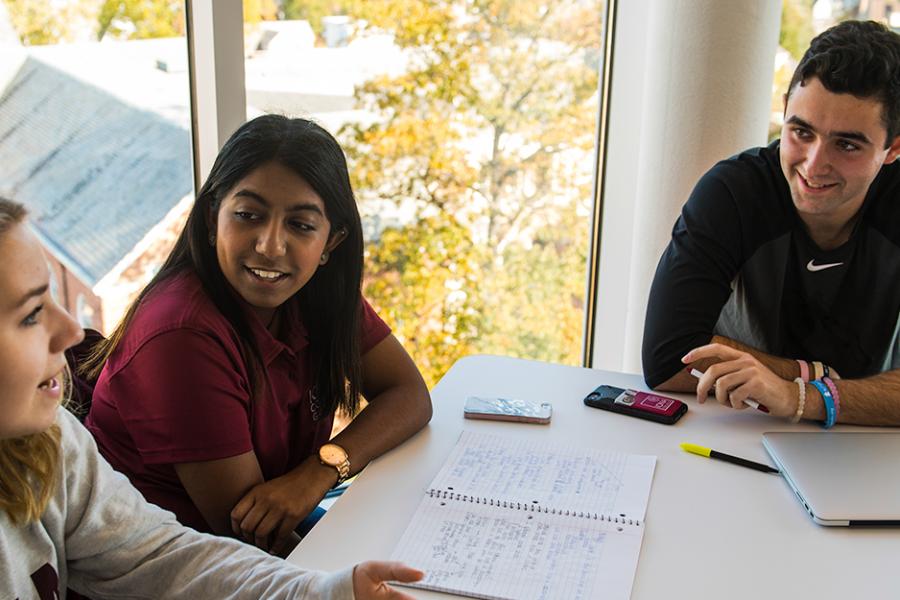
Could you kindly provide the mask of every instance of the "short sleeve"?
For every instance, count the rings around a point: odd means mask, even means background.
[[[204,332],[183,328],[162,333],[147,340],[110,380],[110,393],[116,397],[119,413],[143,461],[147,464],[168,464],[221,459],[251,451],[252,445],[249,418],[249,385],[245,367],[237,350],[229,350],[216,337]]]
[[[362,298],[361,305],[362,312],[361,319],[361,348],[360,353],[364,355],[387,337],[391,333],[391,329],[379,316],[365,298]]]

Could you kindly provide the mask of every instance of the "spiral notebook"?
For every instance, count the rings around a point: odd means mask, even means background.
[[[425,579],[409,586],[479,598],[501,600],[618,598],[627,599],[630,595],[644,531],[644,519],[657,457],[548,444],[465,431],[426,492],[392,556],[426,572]]]

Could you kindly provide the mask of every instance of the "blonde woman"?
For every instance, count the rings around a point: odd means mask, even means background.
[[[305,571],[236,540],[202,534],[179,525],[172,514],[147,503],[136,489],[101,458],[89,433],[60,405],[64,398],[64,350],[81,340],[82,330],[53,300],[49,292],[50,274],[37,239],[24,223],[25,209],[20,205],[0,198],[0,372],[0,598],[39,599],[65,598],[67,588],[94,598],[329,598],[392,599],[411,598],[387,586],[386,581],[415,581],[423,574],[397,563],[366,562],[333,574]]]

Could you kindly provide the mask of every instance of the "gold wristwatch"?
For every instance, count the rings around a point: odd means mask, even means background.
[[[336,469],[338,473],[337,485],[343,483],[348,477],[350,473],[350,463],[348,454],[341,446],[331,443],[327,443],[320,447],[319,452],[319,457],[320,461],[323,465],[332,467]]]

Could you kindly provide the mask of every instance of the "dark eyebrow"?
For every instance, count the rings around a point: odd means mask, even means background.
[[[241,189],[233,195],[236,197],[243,197],[251,199],[266,207],[270,207],[270,203],[261,195],[251,190]],[[325,216],[320,207],[313,203],[301,203],[288,207],[287,212],[311,211],[323,216]]]
[[[830,132],[828,137],[834,137],[843,138],[856,141],[865,144],[870,144],[872,143],[866,135],[861,132],[855,131],[839,131],[835,132]],[[787,123],[799,126],[815,132],[816,128],[799,117],[792,115],[787,121]]]
[[[41,296],[48,291],[49,286],[50,285],[46,284],[35,288],[27,292],[15,305],[15,310],[25,305],[32,298]]]

